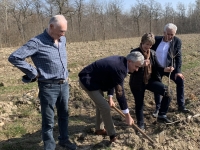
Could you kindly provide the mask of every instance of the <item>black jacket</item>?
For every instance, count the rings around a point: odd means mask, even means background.
[[[174,62],[174,66],[173,64],[174,70],[173,72],[176,73],[181,73],[182,58],[181,54],[182,56],[181,47],[182,43],[180,39],[179,38],[175,36],[170,43],[170,47],[169,48],[166,62],[166,66],[163,67],[167,67],[172,66],[172,58],[170,56],[171,53],[174,57],[175,55]],[[156,50],[163,38],[163,36],[155,36],[155,41],[156,41],[154,45],[153,45],[151,49],[155,51],[156,51]]]
[[[119,85],[123,88],[122,89],[123,92],[121,97],[117,97],[117,99],[119,103],[121,109],[124,110],[128,108],[124,92],[124,88],[123,85],[124,79],[127,75],[127,61],[126,57],[120,56],[111,56],[96,61],[89,65],[84,68],[78,75],[81,82],[86,88],[87,90],[91,91],[98,90],[107,91],[108,93],[108,95],[113,95],[114,91],[114,88],[118,85]]]
[[[156,51],[151,50],[150,56],[150,60],[152,68],[152,72],[151,77],[149,80],[149,82],[154,81],[160,81],[161,83],[161,77],[159,73],[159,72],[163,72],[164,70],[165,69],[161,66],[160,65],[156,57],[155,52]],[[144,67],[140,67],[138,71],[131,74],[130,77],[129,84],[131,88],[132,89],[141,90],[143,87],[144,83],[143,78],[144,80]],[[136,48],[136,49],[131,50],[131,52],[136,51],[138,51],[142,53],[140,48]]]

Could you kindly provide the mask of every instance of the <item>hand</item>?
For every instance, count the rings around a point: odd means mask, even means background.
[[[127,124],[130,125],[134,124],[134,120],[133,119],[128,112],[126,115],[125,113],[125,119]]]
[[[164,72],[172,72],[174,69],[175,68],[171,66],[169,67],[164,68]]]
[[[148,66],[150,64],[150,60],[149,59],[145,59],[143,65],[144,66]]]
[[[164,68],[164,72],[172,72],[174,69],[175,68],[171,66],[169,67]]]
[[[176,73],[175,76],[175,81],[178,76],[184,80],[185,79],[182,73]]]
[[[110,106],[110,107],[115,106],[115,104],[111,96],[110,96],[108,101]]]

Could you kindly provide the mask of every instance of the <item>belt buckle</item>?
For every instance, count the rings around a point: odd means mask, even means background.
[[[64,84],[65,82],[65,80],[59,80],[59,84]]]

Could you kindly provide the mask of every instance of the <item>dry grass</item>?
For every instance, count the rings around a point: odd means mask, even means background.
[[[114,123],[115,123],[117,132],[120,136],[118,142],[110,147],[106,146],[105,142],[108,138],[104,139],[93,135],[92,130],[94,127],[95,110],[94,105],[84,92],[79,87],[77,81],[78,80],[77,75],[82,68],[95,60],[112,55],[121,55],[126,56],[130,51],[131,47],[136,48],[139,44],[141,38],[130,38],[126,39],[112,40],[81,43],[68,43],[67,47],[68,51],[68,67],[70,71],[70,94],[70,119],[69,130],[71,139],[77,143],[80,149],[111,149],[115,150],[122,149],[142,149],[146,150],[153,149],[178,149],[186,150],[190,149],[196,150],[200,148],[199,140],[199,126],[200,120],[198,117],[194,119],[189,123],[185,121],[171,126],[167,126],[159,123],[155,124],[155,120],[151,115],[155,107],[153,100],[152,92],[146,91],[145,98],[145,107],[144,111],[147,128],[146,132],[153,140],[160,141],[158,148],[152,147],[150,143],[146,140],[137,136],[131,127],[127,127],[120,116],[116,112],[112,111]],[[39,102],[35,94],[37,90],[37,83],[26,84],[22,83],[21,80],[22,73],[8,62],[7,59],[11,52],[17,48],[5,48],[0,50],[0,133],[0,149],[5,150],[38,150],[43,149],[41,139],[41,120],[39,106]],[[185,90],[186,106],[192,110],[192,115],[200,113],[199,105],[200,95],[200,89],[199,85],[200,81],[200,50],[199,48],[200,34],[192,34],[190,35],[177,35],[182,39],[183,45],[183,65],[182,70],[185,77]],[[179,119],[186,120],[188,115],[177,113],[176,108],[176,100],[173,100],[168,114],[172,119]],[[132,116],[135,118],[134,109],[134,99],[127,84],[128,80],[128,76],[125,80],[126,97],[127,97]],[[55,124],[54,135],[57,142],[58,130],[56,116],[55,117]],[[175,91],[175,86],[172,82],[172,87]],[[63,150],[58,145],[57,150]],[[164,84],[168,80],[164,77]]]

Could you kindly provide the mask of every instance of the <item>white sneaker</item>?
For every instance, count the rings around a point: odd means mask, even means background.
[[[158,116],[159,110],[155,110],[152,115],[153,115],[154,118],[157,118]]]

